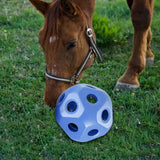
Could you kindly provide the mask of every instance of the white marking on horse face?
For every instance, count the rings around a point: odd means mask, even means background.
[[[56,64],[54,64],[54,68],[56,68]]]
[[[51,37],[53,36],[51,36],[49,40],[50,43],[54,43],[57,39],[56,40],[56,36]]]
[[[54,73],[54,69],[52,69],[52,75],[54,75],[55,71]]]
[[[52,37],[50,37],[49,42],[52,43]]]

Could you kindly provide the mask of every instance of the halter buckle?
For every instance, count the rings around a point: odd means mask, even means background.
[[[75,75],[71,78],[70,84],[71,82],[72,85],[80,83],[79,82],[78,77],[79,76]]]

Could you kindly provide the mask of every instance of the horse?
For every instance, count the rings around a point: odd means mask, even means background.
[[[95,6],[95,0],[54,0],[51,2],[47,2],[40,0],[29,0],[32,4],[44,17],[44,23],[42,28],[39,33],[39,43],[43,49],[46,61],[46,83],[44,99],[47,105],[53,108],[55,107],[57,99],[62,92],[73,85],[78,83],[81,78],[83,73],[85,69],[89,68],[93,62],[96,54],[95,50],[98,50],[95,43],[96,37],[92,24],[92,20]],[[114,89],[122,90],[131,90],[139,88],[140,84],[138,80],[139,75],[144,69],[147,64],[154,64],[154,55],[151,50],[150,46],[152,35],[151,28],[150,28],[153,12],[153,0],[127,0],[127,3],[130,9],[131,14],[131,18],[134,29],[133,47],[131,56],[128,63],[128,66],[124,74],[118,79]],[[102,60],[102,56],[98,54],[99,59]]]

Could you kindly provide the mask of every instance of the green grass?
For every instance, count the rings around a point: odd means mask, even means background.
[[[111,97],[113,104],[114,122],[110,132],[101,138],[87,143],[77,143],[68,138],[68,137],[57,124],[55,120],[54,111],[45,106],[43,99],[45,84],[45,61],[43,53],[38,44],[38,33],[43,23],[43,17],[31,6],[27,0],[2,0],[0,3],[0,93],[0,159],[8,160],[9,159],[34,159],[38,160],[45,159],[70,159],[125,159],[154,159],[156,160],[160,159],[160,70],[160,23],[159,19],[160,15],[160,5],[159,0],[155,0],[155,4],[154,15],[152,23],[153,40],[152,41],[152,50],[155,55],[155,64],[151,67],[147,67],[139,78],[141,84],[141,88],[133,93],[119,93],[112,90],[117,80],[127,67],[127,63],[131,53],[132,45],[133,29],[131,23],[129,10],[127,7],[125,0],[116,0],[112,1],[104,0],[96,0],[96,14],[109,17],[107,18],[120,27],[122,33],[127,36],[127,42],[125,46],[119,45],[108,46],[102,48],[104,55],[104,63],[99,63],[95,62],[92,67],[85,72],[83,77],[81,83],[87,83],[98,86],[106,91]],[[7,29],[7,33],[3,32]]]

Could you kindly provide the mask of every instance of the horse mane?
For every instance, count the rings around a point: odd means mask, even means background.
[[[57,38],[58,38],[59,26],[60,22],[60,18],[64,16],[69,16],[67,15],[63,11],[60,6],[60,1],[58,0],[56,1],[54,1],[50,3],[50,6],[48,10],[47,16],[47,20],[45,26],[46,24],[47,28],[46,31],[45,36],[42,43],[44,44],[46,40],[47,39],[49,39],[47,38],[51,36]],[[78,16],[79,16],[83,17],[84,20],[84,16],[84,15],[81,9],[77,4],[76,7],[76,8],[78,12]],[[70,18],[70,20],[74,21],[75,17],[76,16],[72,16],[68,18]]]

